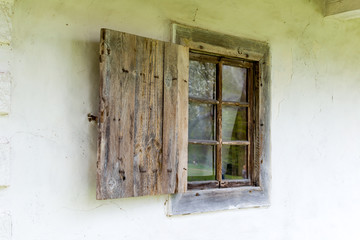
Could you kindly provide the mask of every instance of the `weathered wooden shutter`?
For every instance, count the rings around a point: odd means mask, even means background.
[[[188,83],[189,49],[182,46],[106,29],[101,29],[100,58],[101,83],[100,90],[100,115],[98,149],[97,176],[97,199],[105,199],[162,194],[185,192],[187,183],[187,165]]]

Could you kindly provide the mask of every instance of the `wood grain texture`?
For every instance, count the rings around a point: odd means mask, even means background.
[[[167,179],[163,183],[163,188],[169,187],[169,192],[185,192],[187,183],[187,156],[188,126],[188,86],[189,52],[188,48],[168,43],[166,43],[165,46],[164,75],[164,112],[163,135],[163,145],[164,157],[170,160],[163,164],[163,174]],[[176,132],[172,130],[176,128]]]
[[[200,140],[194,139],[190,139],[189,138],[188,143],[193,144],[208,145],[215,145],[219,144],[219,142],[215,140]]]
[[[194,190],[192,189],[200,190],[212,188],[219,188],[219,181],[191,181],[193,182],[188,182],[188,190]]]
[[[206,212],[241,208],[260,207],[268,207],[270,204],[268,192],[264,191],[259,187],[243,187],[239,188],[224,188],[201,190],[192,190],[182,194],[175,194],[170,196],[168,207],[168,216],[183,214],[187,214]]]
[[[163,67],[164,43],[162,42],[146,38],[137,37],[136,42],[136,71],[137,75],[135,93],[135,114],[134,119],[135,123],[134,136],[134,155],[133,159],[134,189],[134,196],[154,195],[163,191],[160,187],[161,175],[159,171],[160,164],[162,163],[162,144],[163,98]]]
[[[263,57],[265,52],[268,51],[268,45],[264,42],[231,36],[210,31],[198,28],[191,27],[174,23],[172,26],[173,28],[172,42],[183,45],[189,47],[192,51],[197,50],[195,51],[207,52],[212,54],[216,54],[220,56],[225,56],[246,59],[254,61],[260,61]]]
[[[189,101],[192,102],[196,103],[211,104],[218,104],[219,102],[218,100],[210,99],[201,98],[193,97],[189,97]]]
[[[326,16],[330,16],[334,15],[340,18],[347,19],[358,18],[360,14],[360,3],[359,1],[349,0],[338,0],[334,1],[326,0],[325,3],[324,15]]]
[[[220,103],[216,105],[216,124],[217,128],[216,135],[216,140],[220,143],[216,145],[216,178],[220,183],[222,180],[222,163],[220,159],[221,159],[222,153],[222,104],[222,62],[217,63],[217,68],[216,95],[217,99]]]
[[[101,34],[100,65],[101,76],[100,91],[100,113],[98,157],[98,165],[97,179],[98,183],[97,192],[97,199],[115,198],[121,196],[127,197],[134,195],[133,188],[133,160],[134,124],[135,92],[136,75],[135,72],[136,59],[127,56],[135,55],[136,43],[135,36],[126,36],[123,33],[113,32],[102,30]]]
[[[179,102],[183,98],[187,99],[187,80],[188,70],[188,49],[182,46],[110,30],[101,29],[100,58],[101,83],[100,92],[100,115],[98,149],[97,178],[97,199],[106,199],[182,192],[186,191],[186,177],[184,178],[184,172],[187,167],[187,144],[183,144],[185,137],[187,141],[187,101]],[[173,88],[167,88],[165,75],[170,77]],[[165,72],[164,65],[173,67],[171,74]],[[174,101],[171,106],[166,99],[169,94]],[[176,124],[169,126],[169,121],[174,122],[175,119]],[[170,145],[167,136],[172,136]],[[169,147],[166,151],[164,151],[164,146]],[[180,79],[177,83],[172,79]],[[170,115],[166,114],[171,111]]]

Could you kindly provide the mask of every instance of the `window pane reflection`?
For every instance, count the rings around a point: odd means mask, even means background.
[[[203,145],[189,144],[188,149],[188,181],[196,181],[211,180],[215,180],[215,150],[214,152],[215,147],[211,145]]]
[[[223,106],[222,111],[222,133],[223,139],[224,141],[239,140],[247,140],[247,108],[243,107],[225,106]]]
[[[223,100],[226,101],[247,102],[247,83],[246,79],[247,73],[247,69],[245,68],[236,67],[224,65],[223,67],[222,74],[222,90]]]
[[[215,106],[211,104],[205,104],[189,103],[189,124],[188,129],[189,139],[210,140],[214,140],[215,130]]]
[[[211,99],[215,99],[216,76],[216,64],[196,61],[191,60],[189,67],[189,96],[192,97]]]
[[[246,179],[247,177],[246,167],[247,151],[247,146],[227,145],[222,145],[222,178],[225,179]]]

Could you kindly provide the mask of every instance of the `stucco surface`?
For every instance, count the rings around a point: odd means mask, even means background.
[[[359,171],[360,167],[359,133],[360,129],[360,79],[359,56],[360,20],[346,21],[322,17],[320,3],[307,0],[244,0],[204,1],[186,0],[166,1],[157,0],[143,1],[37,0],[16,0],[13,8],[12,35],[13,60],[9,66],[12,75],[11,96],[11,114],[6,118],[0,118],[1,135],[11,141],[11,187],[0,190],[0,210],[11,213],[11,239],[60,239],[260,239],[360,239],[358,220],[360,213]],[[269,42],[271,51],[271,110],[271,141],[272,177],[271,208],[233,210],[166,218],[165,207],[167,196],[145,197],[105,201],[95,201],[96,161],[96,125],[87,121],[87,112],[97,113],[98,105],[99,72],[98,55],[100,27],[104,27],[152,38],[170,41],[170,21],[204,28],[223,33]]]

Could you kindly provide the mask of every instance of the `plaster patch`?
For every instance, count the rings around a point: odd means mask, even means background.
[[[10,111],[10,101],[11,83],[11,77],[9,72],[1,73],[0,71],[0,116],[3,115],[8,115]]]
[[[10,182],[10,145],[9,141],[5,138],[0,138],[0,186],[9,186]]]
[[[12,13],[12,3],[0,1],[0,45],[5,45],[3,44],[10,45],[11,39],[11,33],[12,25],[11,21]]]
[[[12,235],[11,233],[12,225],[11,216],[10,212],[0,212],[0,240],[10,240]]]
[[[14,0],[0,0],[1,3],[9,3],[14,4]]]
[[[12,48],[8,45],[1,45],[0,43],[0,73],[3,72],[9,71],[10,67],[10,62],[11,62],[13,57]]]

